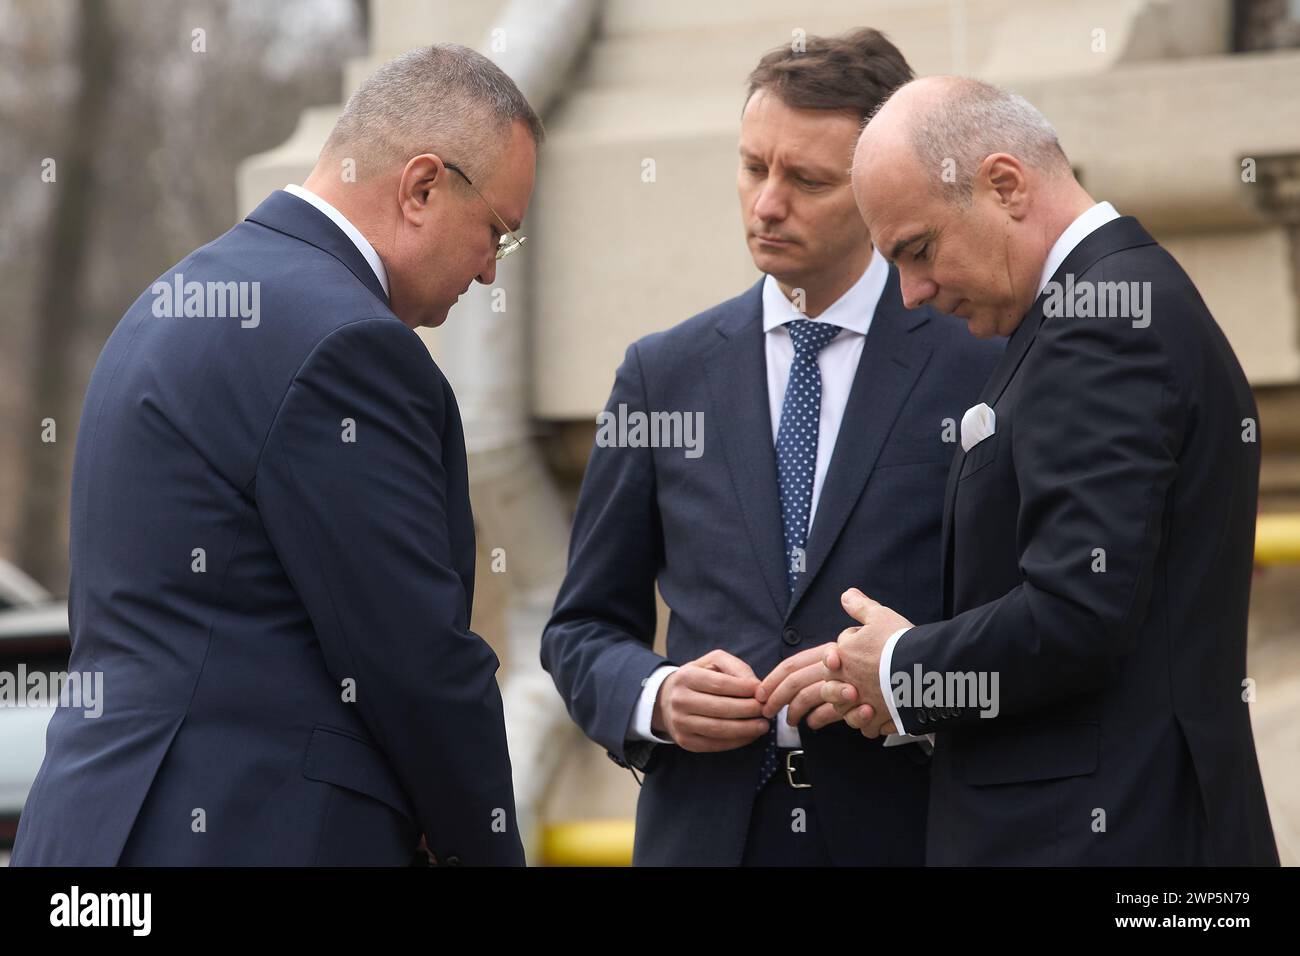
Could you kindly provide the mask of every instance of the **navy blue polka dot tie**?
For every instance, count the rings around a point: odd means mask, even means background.
[[[784,324],[794,345],[794,356],[783,401],[776,442],[776,462],[785,551],[785,561],[788,591],[792,596],[799,576],[806,567],[805,548],[809,524],[817,454],[821,396],[821,378],[818,362],[819,352],[842,330],[837,326],[798,318]],[[757,788],[761,789],[776,772],[778,751],[776,729],[774,721],[768,735]]]

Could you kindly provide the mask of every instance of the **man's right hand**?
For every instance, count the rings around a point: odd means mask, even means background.
[[[754,696],[760,681],[744,661],[722,650],[715,650],[682,666],[663,680],[656,698],[651,725],[655,733],[669,736],[680,747],[691,752],[717,752],[740,748],[768,733],[770,722],[762,716],[762,705]]]

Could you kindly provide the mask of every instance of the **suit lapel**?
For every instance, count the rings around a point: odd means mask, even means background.
[[[945,619],[952,617],[951,582],[951,554],[953,511],[957,481],[965,456],[959,444],[952,461],[945,489],[944,506],[940,550],[942,567],[941,578],[941,593],[943,597],[943,610]]]
[[[1034,304],[1030,312],[1014,330],[1001,357],[981,391],[979,402],[994,406],[1032,344],[1042,320],[1041,297]],[[959,478],[967,453],[959,444],[953,456],[945,489],[942,529],[940,543],[942,562],[942,591],[945,615],[951,616],[951,553],[953,514]]]
[[[1116,251],[1155,243],[1134,217],[1122,217],[1098,228],[1081,240],[1062,262],[1049,281],[1061,282],[1066,274],[1081,275],[1087,272],[1099,259]],[[1044,320],[1044,295],[1040,294],[1023,320],[1010,337],[1004,355],[992,373],[981,394],[981,401],[991,406],[995,405],[1028,352]]]
[[[909,333],[929,320],[925,311],[907,311],[902,303],[896,270],[892,267],[868,331],[813,520],[807,546],[806,571],[800,576],[789,606],[792,612],[821,569],[839,537],[868,480],[888,434],[929,357],[930,347],[909,341]]]
[[[1086,272],[1102,257],[1121,250],[1152,244],[1156,242],[1133,217],[1121,217],[1098,228],[1084,238],[1067,256],[1053,274],[1051,281],[1062,281],[1066,274],[1080,275]],[[1045,296],[1040,294],[1025,317],[1011,335],[1004,353],[981,392],[980,402],[994,407],[1028,353],[1044,321],[1043,305]],[[950,618],[953,613],[951,592],[952,582],[951,551],[955,501],[959,477],[967,454],[959,446],[951,465],[946,488],[941,545],[943,590],[945,615]]]
[[[727,424],[712,431],[723,448],[724,456],[757,563],[778,616],[784,618],[788,601],[774,448],[768,392],[760,281],[741,297],[736,308],[716,325],[721,341],[704,357],[713,421]]]

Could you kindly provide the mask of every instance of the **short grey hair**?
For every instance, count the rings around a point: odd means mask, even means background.
[[[908,118],[908,138],[924,169],[935,172],[933,182],[946,201],[966,206],[972,201],[974,177],[981,163],[991,154],[1003,152],[1014,156],[1029,168],[1054,176],[1071,173],[1071,168],[1052,125],[1041,112],[1020,95],[972,78],[952,77],[941,95],[918,107],[918,111]]]
[[[518,120],[526,125],[537,147],[545,135],[540,119],[511,78],[487,57],[463,45],[443,43],[411,50],[380,66],[351,96],[322,150],[322,156],[338,162],[350,157],[356,160],[359,178],[425,152],[437,152],[445,162],[455,162],[473,178],[486,176],[503,152],[511,125]]]

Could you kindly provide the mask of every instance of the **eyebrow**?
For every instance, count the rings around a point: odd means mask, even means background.
[[[828,168],[813,166],[807,166],[796,163],[786,162],[785,167],[796,174],[819,180],[833,180],[837,174]],[[742,146],[739,150],[741,157],[746,160],[763,162],[762,158],[750,152]]]
[[[921,241],[927,241],[933,238],[933,230],[925,230],[923,231],[901,239],[894,244],[888,259],[892,262],[897,259],[899,255],[906,250],[908,246]]]

